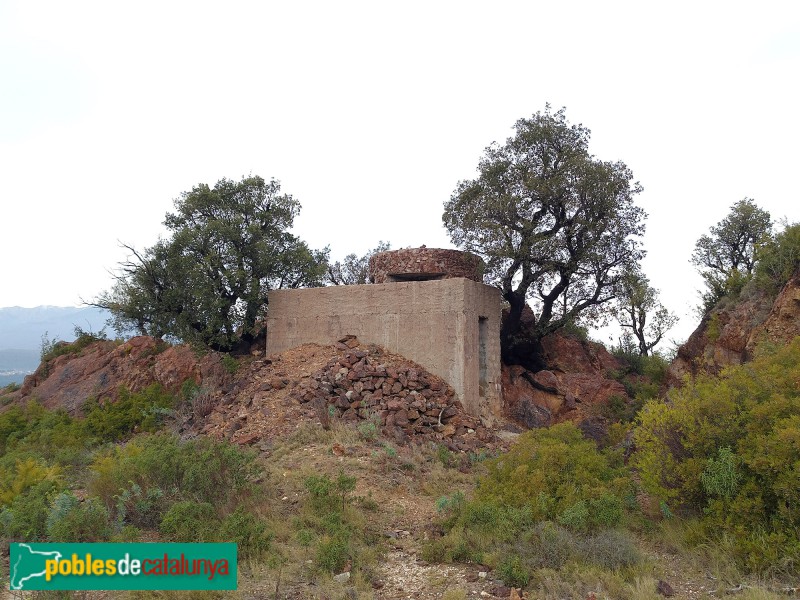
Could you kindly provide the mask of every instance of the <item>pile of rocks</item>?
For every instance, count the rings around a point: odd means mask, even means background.
[[[348,336],[337,343],[339,354],[292,390],[291,396],[303,404],[311,403],[324,421],[326,413],[346,421],[372,421],[388,436],[402,442],[413,436],[416,440],[421,437],[442,443],[454,450],[469,450],[492,439],[492,433],[482,425],[479,419],[467,415],[449,385],[417,364],[401,357],[389,354],[378,346],[361,347],[356,337]]]

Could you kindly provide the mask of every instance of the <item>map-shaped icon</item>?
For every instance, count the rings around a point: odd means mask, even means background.
[[[19,590],[24,589],[24,583],[29,580],[40,577],[45,577],[46,569],[45,565],[47,560],[60,560],[62,557],[61,552],[53,551],[48,552],[33,550],[29,544],[21,543],[17,544],[11,544],[10,565],[10,574],[9,581],[11,590]]]

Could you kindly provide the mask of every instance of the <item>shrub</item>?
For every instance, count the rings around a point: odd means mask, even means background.
[[[56,340],[50,340],[46,331],[42,338],[40,355],[42,362],[48,362],[58,356],[69,354],[78,354],[85,348],[91,344],[98,341],[104,341],[108,339],[104,329],[96,334],[90,331],[86,332],[79,327],[75,327],[74,332],[76,338],[74,342],[69,343]]]
[[[152,528],[157,526],[160,522],[163,514],[167,507],[167,500],[162,489],[154,486],[143,490],[139,484],[131,483],[129,487],[122,490],[116,498],[116,509],[117,519],[120,524],[129,524],[137,527]]]
[[[618,450],[599,451],[593,442],[583,439],[580,430],[572,423],[563,423],[547,429],[534,430],[522,434],[507,454],[487,462],[488,474],[480,479],[476,499],[491,500],[501,505],[528,508],[534,520],[551,519],[564,519],[579,530],[583,528],[580,515],[585,512],[585,527],[592,528],[619,523],[616,507],[622,508],[621,499],[630,493],[633,485]]]
[[[530,574],[528,570],[523,567],[520,556],[516,555],[506,556],[500,563],[497,568],[497,575],[502,579],[505,584],[517,587],[526,587],[530,579]]]
[[[349,543],[349,535],[343,531],[330,536],[324,536],[319,542],[317,546],[316,561],[317,566],[324,571],[332,573],[338,573],[342,571],[348,559],[350,550]]]
[[[609,570],[614,570],[635,565],[641,561],[641,557],[634,543],[629,536],[619,530],[606,530],[598,532],[582,541],[579,546],[579,551],[582,557],[588,562]]]
[[[33,458],[23,459],[17,460],[14,468],[7,471],[0,472],[0,505],[7,505],[30,488],[45,480],[57,480],[59,473],[58,468],[48,467]]]
[[[800,223],[786,225],[783,231],[779,233],[771,240],[758,249],[757,254],[758,261],[755,273],[755,282],[758,287],[770,293],[777,293],[781,288],[797,271],[800,264]]]
[[[81,502],[70,492],[63,492],[54,499],[46,521],[46,528],[49,541],[54,542],[96,542],[108,540],[111,534],[108,511],[97,498],[90,498]]]
[[[800,560],[800,545],[795,541],[800,519],[800,416],[800,337],[781,349],[760,349],[751,363],[728,368],[719,377],[701,376],[670,395],[670,403],[649,402],[642,413],[640,426],[635,431],[636,452],[633,457],[645,489],[675,510],[699,515],[710,536],[732,535],[741,551],[740,563],[756,569],[775,568],[766,559],[744,549],[761,545],[754,540],[768,538],[782,554],[782,560]]]
[[[124,446],[117,446],[99,453],[91,465],[93,477],[90,483],[90,490],[101,498],[109,509],[116,506],[118,496],[126,490],[133,490],[134,483],[141,491],[132,496],[148,498],[149,490],[160,489],[166,501],[191,500],[199,503],[208,502],[223,510],[249,490],[251,481],[260,471],[255,462],[255,455],[226,442],[218,442],[209,438],[199,438],[184,442],[170,434],[141,435]]]
[[[117,401],[101,403],[92,397],[83,404],[84,417],[83,424],[88,436],[97,438],[101,441],[115,441],[126,437],[139,430],[151,432],[157,430],[161,425],[164,417],[175,405],[175,398],[156,383],[137,393],[133,393],[121,387]]]
[[[261,556],[269,550],[272,536],[267,529],[267,524],[259,519],[254,515],[246,512],[240,508],[223,519],[218,536],[220,541],[237,543],[239,555],[244,558]]]
[[[587,531],[589,523],[589,510],[586,501],[580,500],[564,510],[558,517],[558,522],[563,525],[574,531]]]
[[[358,423],[357,429],[359,436],[365,441],[371,441],[375,440],[377,436],[379,431],[378,426],[373,420],[366,420]]]
[[[175,503],[168,509],[160,523],[159,530],[166,539],[177,542],[210,542],[215,540],[220,527],[220,522],[216,516],[214,506],[207,502],[195,502],[190,500]]]
[[[47,530],[46,526],[47,518],[51,510],[51,499],[61,491],[59,484],[51,480],[43,480],[17,496],[0,514],[0,525],[2,525],[2,536],[8,540],[29,541],[46,541]]]
[[[239,362],[232,356],[228,353],[224,353],[221,360],[222,365],[227,372],[232,375],[236,374],[239,369]]]

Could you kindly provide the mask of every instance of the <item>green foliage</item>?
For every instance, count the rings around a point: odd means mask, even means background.
[[[359,436],[365,441],[374,441],[377,436],[379,431],[378,426],[373,420],[365,420],[358,423],[357,429]]]
[[[217,442],[208,438],[199,438],[182,443],[175,435],[161,434],[139,436],[126,445],[110,448],[98,454],[90,467],[93,475],[90,488],[109,508],[117,510],[118,499],[129,489],[133,500],[149,502],[155,499],[152,490],[161,490],[166,500],[190,500],[200,503],[206,502],[223,509],[247,492],[250,482],[261,470],[255,465],[255,455],[226,442]]]
[[[441,496],[436,502],[436,509],[438,513],[451,513],[458,514],[463,507],[465,500],[464,492],[458,491],[451,496]]]
[[[460,182],[444,207],[443,221],[454,244],[483,258],[486,262],[488,278],[499,286],[510,307],[502,335],[504,355],[521,356],[514,349],[521,341],[521,314],[527,298],[531,300],[537,318],[528,334],[538,339],[570,322],[591,322],[603,320],[602,305],[616,297],[616,285],[622,271],[638,262],[642,255],[638,239],[643,233],[644,212],[633,204],[633,197],[642,190],[627,166],[618,161],[601,161],[589,153],[590,131],[581,125],[572,125],[567,121],[564,108],[552,113],[549,104],[543,111],[515,123],[515,134],[502,145],[492,143],[479,161],[477,178]]]
[[[448,449],[446,445],[440,444],[436,448],[436,457],[439,462],[446,468],[450,468],[455,466],[456,462],[455,456],[453,452]]]
[[[17,383],[12,382],[0,388],[0,396],[6,395],[14,392],[21,389],[21,385]]]
[[[350,552],[349,539],[349,534],[343,530],[331,535],[325,535],[319,542],[317,546],[316,559],[316,563],[321,570],[333,573],[337,573],[341,571],[347,561]]]
[[[703,295],[703,305],[701,310],[706,313],[725,295],[737,295],[752,276],[758,256],[757,247],[769,241],[771,224],[770,213],[758,207],[752,199],[745,198],[731,206],[729,214],[721,221],[711,228],[708,235],[704,234],[696,243],[691,262],[698,268],[708,288]]]
[[[506,585],[517,587],[524,587],[528,585],[530,578],[530,571],[523,566],[521,557],[518,555],[506,555],[497,567],[497,574],[503,581]]]
[[[590,513],[587,504],[585,500],[580,500],[563,510],[558,517],[558,523],[574,531],[584,532],[588,529]]]
[[[214,506],[208,502],[197,502],[190,500],[175,502],[165,513],[160,523],[159,530],[166,540],[177,542],[210,542],[215,540],[221,523],[217,518]]]
[[[742,477],[737,468],[739,460],[732,451],[730,447],[723,447],[718,449],[718,458],[709,458],[700,477],[703,488],[708,496],[720,496],[730,500],[736,492],[740,484]]]
[[[280,193],[280,183],[274,180],[267,182],[259,176],[248,176],[237,182],[222,178],[213,188],[205,184],[198,185],[175,201],[175,212],[166,214],[164,223],[170,236],[142,252],[126,246],[133,257],[120,264],[120,271],[113,289],[101,295],[93,304],[111,311],[115,328],[119,330],[133,329],[157,337],[170,336],[220,351],[231,350],[241,342],[252,342],[256,334],[256,322],[264,316],[266,293],[271,289],[321,285],[327,263],[327,251],[314,251],[290,232],[294,219],[299,214],[300,204],[289,195]]]
[[[579,526],[578,515],[583,511],[581,501],[589,512],[585,519],[585,528],[591,529],[609,525],[610,504],[622,506],[621,500],[631,491],[632,483],[618,452],[612,450],[598,451],[593,442],[583,439],[580,431],[570,422],[544,429],[523,433],[507,454],[487,462],[488,473],[479,482],[477,498],[515,507],[529,507],[535,519],[565,519]]]
[[[719,320],[719,314],[716,312],[712,312],[709,317],[707,322],[706,333],[708,338],[711,343],[715,343],[719,338],[721,334],[721,324]]]
[[[778,568],[787,561],[800,560],[800,546],[796,541],[796,532],[800,524],[800,408],[800,337],[781,349],[762,349],[751,363],[728,368],[719,377],[703,376],[670,393],[670,403],[653,401],[647,404],[640,415],[641,422],[635,433],[636,452],[633,457],[645,489],[672,507],[701,516],[709,536],[731,535],[737,542],[740,563],[753,569]],[[749,548],[762,547],[758,541],[767,537],[782,552],[780,560],[771,564]]]
[[[321,510],[334,510],[340,505],[342,511],[344,509],[348,494],[354,490],[356,485],[356,477],[352,476],[348,476],[341,470],[335,480],[332,480],[326,475],[319,476],[315,475],[309,476],[305,481],[305,486],[312,498],[312,504],[317,508]]]
[[[327,283],[335,285],[357,285],[370,283],[369,272],[369,260],[375,254],[387,251],[391,249],[391,244],[386,242],[380,241],[377,247],[360,256],[353,253],[349,254],[341,261],[337,261],[334,263],[329,263],[325,277]]]
[[[800,223],[786,224],[784,229],[773,238],[764,243],[757,251],[757,263],[755,275],[755,280],[758,287],[774,294],[800,269]]]
[[[625,273],[621,279],[614,314],[621,327],[625,328],[625,333],[635,338],[639,355],[646,356],[659,344],[666,332],[678,322],[678,318],[675,314],[668,311],[660,302],[658,298],[659,291],[650,286],[649,279],[635,268]]]
[[[17,459],[13,468],[0,470],[0,505],[8,505],[18,496],[31,488],[44,481],[54,481],[59,479],[59,470],[54,467],[49,467],[32,458]]]
[[[97,333],[83,331],[80,327],[75,327],[74,334],[75,332],[76,340],[70,343],[49,339],[47,332],[43,335],[40,352],[41,360],[46,363],[58,356],[69,354],[77,354],[90,345],[98,341],[106,341],[108,338],[103,329]]]
[[[239,362],[232,356],[228,353],[223,354],[221,359],[223,368],[230,374],[235,374],[239,369]]]
[[[88,437],[96,438],[103,441],[113,441],[123,439],[136,431],[144,431],[153,432],[160,428],[164,418],[175,405],[176,401],[173,395],[165,391],[160,384],[156,383],[137,393],[133,393],[125,388],[120,388],[117,401],[100,403],[97,399],[89,398],[82,407],[85,417],[82,423]]]
[[[62,489],[62,485],[58,482],[50,480],[43,480],[15,497],[0,513],[0,523],[2,538],[14,541],[46,541],[46,524],[47,518],[51,511],[51,501]]]
[[[272,537],[266,523],[251,513],[247,512],[240,507],[223,519],[218,535],[218,541],[233,542],[238,544],[239,557],[250,558],[262,556],[270,550]]]
[[[81,502],[70,492],[63,492],[54,498],[51,510],[46,519],[46,529],[49,542],[94,542],[107,541],[111,534],[111,527],[109,521],[109,512],[97,498],[89,498]]]
[[[144,528],[154,528],[159,524],[159,520],[166,509],[168,501],[161,488],[154,486],[148,487],[145,491],[138,483],[131,483],[129,487],[122,490],[116,498],[116,513],[118,522]]]
[[[539,568],[562,568],[569,561],[608,565],[613,569],[628,563],[621,556],[632,556],[632,543],[628,540],[617,556],[603,542],[614,537],[601,535],[622,523],[627,509],[635,509],[622,499],[632,497],[635,489],[617,451],[599,451],[593,442],[584,439],[578,429],[570,422],[549,428],[530,431],[521,435],[507,453],[486,461],[486,474],[479,479],[475,497],[468,501],[460,492],[440,498],[436,503],[446,534],[427,543],[422,550],[423,559],[430,561],[449,561],[490,562],[497,567],[499,576],[510,585],[526,586]]]

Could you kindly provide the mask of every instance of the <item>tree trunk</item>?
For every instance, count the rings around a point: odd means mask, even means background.
[[[510,305],[508,313],[504,315],[500,333],[501,343],[501,358],[503,363],[507,365],[520,365],[531,371],[536,372],[546,367],[542,357],[543,351],[539,338],[522,323],[522,314],[526,304],[524,294],[519,294],[512,291],[503,295]]]

